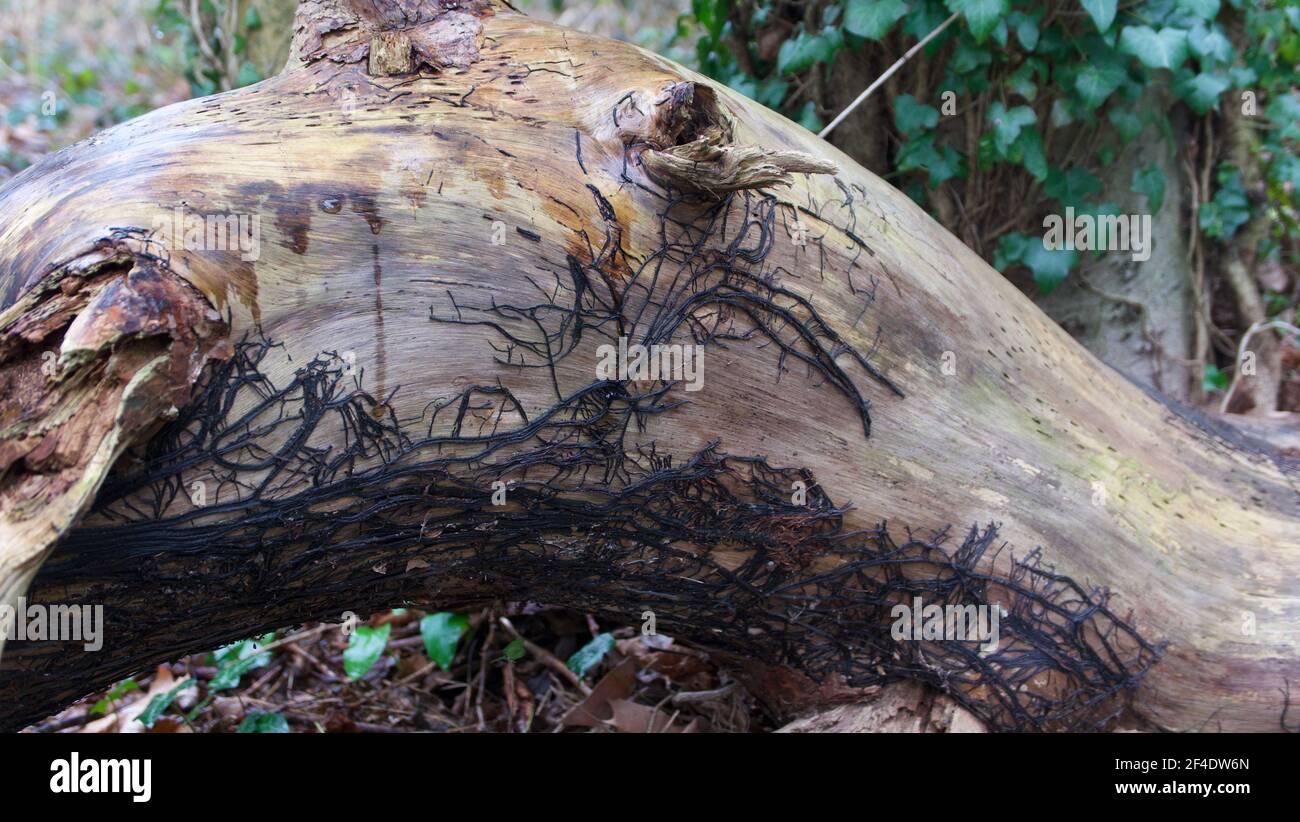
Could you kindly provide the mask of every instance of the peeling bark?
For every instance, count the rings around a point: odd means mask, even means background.
[[[162,261],[132,251],[126,239],[114,239],[59,267],[35,283],[17,302],[0,314],[0,388],[6,400],[0,411],[0,568],[0,603],[16,608],[25,588],[58,539],[67,533],[92,500],[114,462],[133,444],[142,441],[189,402],[191,388],[208,362],[225,354],[225,324],[196,290],[167,270]],[[4,650],[5,634],[0,630],[0,652]]]

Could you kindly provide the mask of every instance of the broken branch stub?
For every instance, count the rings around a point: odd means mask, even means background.
[[[674,189],[720,197],[731,192],[792,185],[795,173],[836,174],[836,164],[805,152],[736,143],[735,120],[718,99],[717,93],[709,86],[692,81],[668,83],[647,105],[641,92],[629,91],[615,106],[610,115],[618,138],[638,156],[641,166],[653,181]]]
[[[16,606],[53,545],[77,523],[118,458],[179,413],[208,362],[228,356],[225,322],[198,291],[168,269],[162,260],[134,251],[132,239],[120,234],[46,275],[0,315],[0,431],[0,606]],[[5,632],[0,630],[0,654],[4,651]]]

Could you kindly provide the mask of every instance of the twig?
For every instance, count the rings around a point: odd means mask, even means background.
[[[1250,339],[1258,332],[1267,329],[1278,329],[1300,336],[1300,328],[1281,320],[1273,320],[1253,323],[1245,333],[1239,343],[1234,371],[1233,378],[1221,401],[1219,409],[1220,413],[1227,413],[1228,406],[1237,386],[1242,371],[1241,362]]]
[[[505,616],[498,619],[502,625],[512,636],[521,641],[529,653],[562,676],[572,685],[580,690],[585,695],[591,694],[591,688],[584,683],[567,665],[552,654],[523,637]]]
[[[861,93],[855,100],[817,135],[822,138],[826,138],[830,132],[887,80],[905,63],[921,49],[941,33],[957,18],[958,14],[954,12],[950,17],[932,31],[907,51]]]

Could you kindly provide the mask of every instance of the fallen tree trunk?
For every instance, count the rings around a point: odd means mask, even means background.
[[[1293,464],[1265,444],[1151,397],[1091,357],[996,273],[897,191],[785,119],[668,61],[629,46],[538,23],[494,3],[306,1],[300,8],[290,67],[264,84],[168,107],[47,158],[0,191],[0,381],[0,595],[5,603],[105,605],[103,650],[82,653],[78,642],[8,642],[0,664],[0,727],[17,728],[102,685],[161,661],[283,625],[405,603],[442,608],[495,599],[531,599],[633,617],[652,610],[660,628],[719,649],[778,714],[863,697],[890,679],[920,679],[942,688],[995,729],[1106,728],[1126,708],[1158,728],[1277,730],[1285,720],[1287,681],[1300,680],[1300,496]],[[1001,645],[989,654],[972,641],[895,641],[893,606],[923,603],[1001,607]],[[684,345],[673,379],[604,371],[624,345]]]

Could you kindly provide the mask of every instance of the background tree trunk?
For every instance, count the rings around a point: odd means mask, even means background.
[[[534,599],[630,616],[654,609],[661,624],[721,650],[778,714],[857,697],[894,678],[934,682],[994,728],[1106,727],[1122,709],[1165,729],[1278,730],[1288,681],[1300,679],[1300,553],[1295,466],[1266,444],[1152,397],[1099,362],[906,197],[822,141],[751,101],[660,58],[628,46],[534,22],[496,4],[307,0],[287,71],[253,87],[167,108],[103,133],[22,173],[0,193],[0,369],[24,411],[0,425],[0,590],[10,605],[27,589],[33,603],[105,603],[109,630],[100,653],[64,644],[10,642],[0,663],[0,725],[18,727],[72,697],[155,662],[280,625],[404,601],[441,607],[490,598]],[[972,643],[893,642],[891,608],[914,598],[1007,608],[1001,650],[982,660]],[[635,343],[704,345],[704,386],[600,379],[597,347],[623,336]],[[190,246],[167,230],[177,208],[193,214],[261,216],[260,254]],[[101,413],[77,428],[75,411],[99,396]],[[1023,563],[1035,551],[1056,573]],[[790,173],[834,163],[836,174]],[[193,292],[225,318],[206,318]]]

